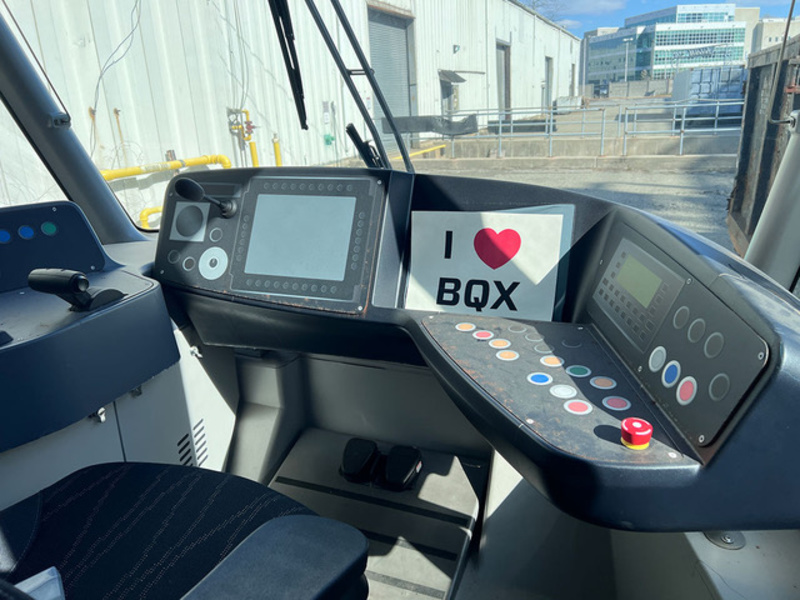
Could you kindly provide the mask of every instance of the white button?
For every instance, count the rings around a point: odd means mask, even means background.
[[[550,393],[557,398],[563,399],[567,399],[574,398],[577,394],[577,390],[573,387],[568,385],[561,384],[555,385],[550,388]]]
[[[222,248],[218,247],[213,247],[207,249],[201,256],[199,262],[199,269],[201,276],[208,280],[216,280],[224,274],[228,265],[228,256]]]
[[[648,366],[651,372],[656,372],[660,370],[663,366],[665,364],[667,355],[666,350],[663,346],[659,346],[654,348],[649,358]]]

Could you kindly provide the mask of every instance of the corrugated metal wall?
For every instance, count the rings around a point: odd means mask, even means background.
[[[249,157],[229,129],[229,109],[249,109],[262,165],[273,165],[272,136],[279,134],[284,165],[334,164],[354,151],[343,135],[344,124],[352,121],[367,134],[302,0],[290,0],[306,97],[309,131],[300,130],[268,6],[265,1],[210,0],[200,1],[172,0],[9,0],[9,5],[72,116],[73,128],[100,168],[108,169],[163,161],[168,150],[180,158],[211,154],[227,154],[235,165],[248,165]],[[554,96],[568,95],[570,66],[578,61],[578,39],[508,0],[395,0],[370,2],[371,7],[413,18],[418,115],[440,115],[439,69],[460,70],[467,81],[460,85],[460,109],[496,108],[495,44],[498,39],[511,45],[512,106],[538,106],[546,56],[553,56],[555,67]],[[160,204],[166,172],[113,184],[132,212]],[[346,12],[369,57],[367,4],[364,0],[342,0]],[[346,40],[327,1],[317,2],[337,41]],[[6,141],[1,141],[0,172],[19,167],[8,160]],[[364,77],[355,80],[371,109],[373,100]],[[343,52],[348,67],[357,67],[352,51]]]

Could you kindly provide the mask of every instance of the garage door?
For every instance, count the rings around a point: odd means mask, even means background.
[[[394,116],[412,116],[416,111],[412,112],[411,77],[409,28],[411,20],[371,9],[368,13],[369,23],[370,61],[377,80],[387,101],[389,108]],[[379,132],[389,155],[397,154],[397,145],[391,133],[383,133],[383,114],[378,103],[374,101],[374,114]],[[406,134],[404,140],[407,146],[410,140]]]

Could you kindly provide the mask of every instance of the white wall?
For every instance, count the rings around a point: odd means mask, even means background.
[[[102,170],[164,161],[168,149],[182,159],[207,154],[226,154],[236,166],[247,166],[250,160],[228,128],[228,108],[247,108],[257,128],[254,135],[262,166],[274,165],[273,132],[280,136],[283,165],[331,164],[355,152],[343,132],[345,123],[354,122],[362,132],[366,130],[302,0],[290,0],[301,70],[303,74],[309,130],[301,132],[267,2],[260,0],[244,1],[116,0],[9,0],[11,9],[72,116],[72,127]],[[438,69],[469,71],[459,89],[461,110],[497,109],[495,42],[510,43],[512,107],[539,106],[545,56],[554,57],[554,98],[569,93],[571,64],[579,62],[579,40],[510,0],[392,0],[369,2],[373,8],[400,11],[414,19],[419,115],[441,114]],[[159,205],[168,173],[112,183],[135,216],[143,207]],[[346,12],[369,57],[367,4],[364,0],[342,0]],[[102,66],[130,32],[137,17],[135,8],[141,8],[141,16],[126,53],[118,52],[119,61],[107,69],[98,86]],[[317,2],[337,41],[346,41],[327,1]],[[365,77],[355,77],[356,84],[372,107],[372,96]],[[348,67],[357,67],[353,52],[343,51]],[[97,89],[96,127],[88,112],[94,104]],[[325,134],[335,135],[335,144],[325,145]],[[333,103],[334,112],[322,113],[325,103]],[[113,110],[119,110],[119,126]]]

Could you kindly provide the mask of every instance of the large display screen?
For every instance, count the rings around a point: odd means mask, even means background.
[[[628,256],[622,265],[616,277],[618,283],[637,301],[644,307],[648,307],[662,284],[662,280],[642,263],[632,256]]]
[[[287,195],[260,194],[257,199],[244,271],[248,274],[276,277],[338,281],[344,281],[348,263],[349,249],[356,205],[356,197],[343,196]]]

